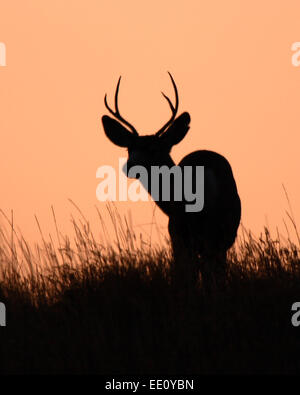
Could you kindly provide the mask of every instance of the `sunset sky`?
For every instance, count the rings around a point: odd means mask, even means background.
[[[104,165],[113,165],[117,170],[119,157],[126,157],[126,150],[113,145],[106,137],[102,128],[101,117],[107,113],[103,100],[106,92],[111,104],[118,77],[122,75],[119,99],[121,113],[143,134],[155,132],[169,119],[170,109],[161,91],[173,98],[174,94],[167,70],[172,73],[179,90],[179,114],[187,110],[191,116],[191,128],[184,140],[171,151],[176,164],[187,154],[197,149],[208,149],[223,154],[231,163],[242,203],[242,224],[257,235],[267,225],[274,229],[278,226],[282,234],[286,235],[283,219],[288,223],[285,211],[288,207],[282,185],[287,189],[296,220],[300,222],[299,131],[300,95],[300,68],[292,64],[292,44],[300,41],[300,0],[279,1],[209,0],[164,1],[118,0],[0,0],[0,41],[6,45],[6,67],[0,67],[0,156],[1,188],[0,207],[7,215],[13,209],[15,223],[31,241],[38,238],[34,215],[38,217],[46,234],[53,231],[51,208],[53,204],[59,225],[63,232],[69,232],[71,214],[77,212],[68,199],[72,199],[80,208],[97,232],[99,225],[95,206],[105,215],[105,204],[96,199],[96,169]],[[153,219],[154,202],[115,202],[121,214],[131,213],[135,231],[151,232],[150,224]],[[156,208],[154,218],[166,235],[167,218]],[[0,226],[6,222],[0,217]]]

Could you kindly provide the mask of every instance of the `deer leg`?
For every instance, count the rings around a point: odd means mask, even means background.
[[[215,252],[205,253],[201,254],[200,263],[200,269],[203,287],[207,290],[217,289],[221,289],[225,287],[226,281],[227,272],[226,251],[222,251],[220,252]]]
[[[215,270],[214,272],[216,285],[219,289],[223,289],[224,288],[226,284],[227,270],[227,256],[226,251],[221,251],[216,254],[215,261]]]
[[[173,253],[173,260],[171,270],[171,276],[174,286],[183,289],[190,289],[195,287],[199,278],[199,273],[198,260],[196,252],[191,243],[190,239],[188,244],[183,238],[179,236],[179,232],[174,231],[174,227],[169,225],[169,231],[171,238],[172,247]],[[182,228],[181,233],[185,231]]]

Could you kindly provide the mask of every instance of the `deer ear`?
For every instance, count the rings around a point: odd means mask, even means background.
[[[103,127],[106,135],[110,141],[117,145],[121,147],[129,147],[135,137],[132,133],[121,124],[114,119],[106,115],[102,117],[102,119]]]
[[[174,145],[179,143],[185,136],[189,130],[190,116],[187,112],[182,113],[178,118],[176,118],[169,128],[161,135],[160,140],[163,144],[165,144],[170,147]]]

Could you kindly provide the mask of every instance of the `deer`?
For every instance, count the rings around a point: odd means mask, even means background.
[[[241,216],[241,203],[236,184],[230,164],[225,157],[215,152],[207,150],[197,150],[184,157],[177,166],[183,169],[186,165],[194,169],[198,166],[204,166],[204,204],[202,210],[197,212],[186,212],[184,204],[186,200],[178,201],[174,200],[174,190],[168,202],[162,199],[156,199],[155,203],[169,218],[168,227],[171,243],[173,256],[172,277],[176,285],[186,279],[194,284],[198,282],[200,273],[203,281],[208,284],[216,284],[218,280],[225,281],[227,264],[227,252],[234,243],[236,238]],[[124,170],[127,176],[132,166],[144,166],[151,178],[151,166],[167,166],[170,170],[175,164],[170,155],[172,147],[181,142],[189,130],[191,118],[187,111],[177,116],[179,104],[178,90],[175,82],[170,72],[168,72],[175,92],[175,105],[165,93],[161,92],[168,103],[171,110],[171,117],[158,131],[150,135],[140,135],[134,126],[121,116],[118,104],[118,98],[121,76],[118,81],[115,93],[114,110],[108,105],[106,93],[104,99],[105,106],[113,117],[103,114],[102,121],[104,131],[108,139],[117,146],[127,148],[128,152],[128,159]],[[191,180],[193,187],[197,179],[194,171]],[[152,192],[149,179],[147,190],[150,196]],[[171,188],[175,185],[173,181]],[[138,173],[135,178],[139,178]]]

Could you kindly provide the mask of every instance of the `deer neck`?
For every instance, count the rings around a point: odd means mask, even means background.
[[[160,168],[164,166],[170,169],[176,165],[170,155],[166,155],[165,157],[159,159],[159,161],[151,163],[147,168],[148,176],[148,182],[147,186],[145,186],[148,192],[155,201],[155,202],[162,211],[169,216],[174,212],[178,211],[178,207],[180,204],[180,202],[174,200],[173,196],[174,186],[173,177],[170,178],[170,201],[161,199],[162,188],[163,188],[162,181],[159,182],[160,199],[156,201],[152,188],[152,172],[154,166]]]

